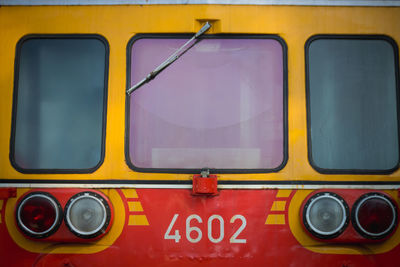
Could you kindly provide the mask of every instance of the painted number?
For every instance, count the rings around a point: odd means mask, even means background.
[[[210,241],[214,243],[218,243],[222,241],[224,237],[224,222],[223,218],[219,215],[212,215],[208,220],[208,237]],[[220,229],[220,234],[218,238],[217,239],[213,238],[212,233],[212,222],[215,218],[216,219],[219,221]]]
[[[209,240],[213,243],[220,243],[224,238],[224,219],[219,215],[213,215],[208,218],[207,225],[207,236]],[[201,230],[198,226],[193,226],[193,221],[197,221],[198,224],[200,224],[204,221],[202,219],[199,215],[193,214],[188,216],[186,220],[186,238],[189,242],[193,243],[197,243],[201,240],[203,235]],[[242,224],[230,239],[230,243],[245,243],[248,241],[245,239],[238,239],[238,237],[245,228],[247,224],[246,218],[241,215],[235,215],[230,219],[230,223],[234,223],[238,218]],[[178,218],[179,214],[175,214],[172,219],[164,235],[164,239],[169,240],[167,239],[173,240],[177,243],[180,241],[181,237],[179,230],[175,230],[174,234],[172,236],[171,232]],[[216,237],[213,236],[213,221],[217,221],[219,225],[219,235]]]
[[[175,214],[166,232],[164,236],[164,239],[174,239],[177,244],[181,238],[181,236],[179,234],[179,230],[175,230],[175,234],[173,235],[170,234],[171,231],[179,215],[177,214]]]
[[[235,215],[231,218],[230,223],[233,223],[237,220],[235,219],[240,219],[242,223],[242,224],[239,228],[232,236],[230,239],[230,243],[246,243],[246,239],[237,239],[238,235],[244,230],[247,224],[246,218],[244,216],[240,215]]]
[[[196,243],[200,241],[202,237],[202,233],[200,229],[197,227],[191,227],[190,224],[191,220],[194,219],[198,221],[200,223],[202,223],[202,219],[197,215],[190,215],[186,220],[186,239],[192,243]],[[193,231],[197,232],[197,237],[194,239],[191,238],[191,232],[193,232]]]

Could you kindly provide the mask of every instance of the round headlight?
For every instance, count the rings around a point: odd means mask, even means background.
[[[348,213],[349,213],[347,204],[341,197],[336,194],[329,192],[323,192],[316,194],[309,199],[304,206],[303,213],[303,223],[306,229],[313,235],[322,239],[330,239],[339,236],[344,230],[348,224],[349,218]]]
[[[92,192],[83,192],[73,196],[67,203],[65,207],[65,221],[67,226],[70,230],[73,233],[77,236],[83,238],[93,238],[105,233],[106,230],[110,222],[111,216],[110,208],[106,200],[99,194]]]
[[[379,193],[371,193],[361,196],[355,203],[352,212],[352,221],[355,229],[363,236],[370,239],[380,239],[385,237],[392,233],[397,224],[397,208],[387,196]]]
[[[50,194],[43,192],[33,192],[24,197],[17,206],[16,213],[17,226],[27,235],[36,238],[44,238],[49,236],[55,232],[59,227],[62,221],[62,210],[58,201]]]

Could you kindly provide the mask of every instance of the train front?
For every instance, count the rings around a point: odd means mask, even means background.
[[[399,199],[400,192],[399,151],[399,83],[400,1],[232,0],[104,1],[88,0],[56,1],[0,0],[0,266],[330,266],[338,267],[395,266],[400,260]]]

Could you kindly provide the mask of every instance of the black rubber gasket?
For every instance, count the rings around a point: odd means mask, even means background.
[[[64,208],[65,212],[64,221],[69,230],[76,236],[80,238],[87,239],[91,239],[105,233],[110,223],[111,219],[111,210],[106,199],[99,194],[89,191],[85,191],[74,195],[69,199]],[[97,199],[104,205],[106,212],[106,217],[104,225],[96,232],[92,234],[87,235],[79,233],[74,230],[69,223],[67,219],[69,210],[71,204],[75,199],[85,195],[89,195],[96,198]]]

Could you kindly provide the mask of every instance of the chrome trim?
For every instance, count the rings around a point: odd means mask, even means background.
[[[346,223],[347,217],[348,216],[344,205],[340,199],[333,195],[328,192],[326,192],[314,198],[310,198],[306,211],[306,219],[308,227],[310,227],[312,231],[322,236],[331,236],[336,234],[342,230]],[[311,222],[310,217],[310,211],[312,207],[317,201],[322,199],[326,199],[327,198],[332,199],[338,203],[342,211],[343,216],[341,221],[339,225],[335,230],[327,232],[321,231],[315,227],[314,226]]]
[[[20,183],[0,183],[0,188],[7,188],[11,187],[20,188],[84,188],[89,189],[110,188],[114,188],[118,189],[123,188],[146,189],[192,189],[192,184],[152,184],[150,179],[148,184],[144,183],[137,184],[133,183],[88,183],[87,181],[84,183],[65,183],[55,183],[51,182],[45,183],[28,183],[21,179]],[[384,185],[376,184],[339,184],[341,183],[333,184],[283,184],[268,184],[269,181],[265,180],[265,184],[228,184],[230,185],[219,184],[217,189],[251,189],[255,190],[259,189],[263,190],[264,189],[314,189],[362,189],[385,190],[396,190],[400,189],[400,184],[382,184]]]
[[[25,231],[34,236],[40,236],[45,235],[53,230],[57,225],[60,219],[59,209],[57,203],[50,197],[42,193],[34,193],[30,195],[29,195],[22,200],[19,204],[18,206],[17,213],[18,225],[22,227],[23,229],[21,230]],[[31,199],[37,197],[41,197],[46,199],[50,201],[50,202],[53,206],[56,212],[56,216],[54,222],[48,230],[41,232],[37,232],[33,231],[26,226],[23,222],[21,218],[21,209],[26,202]]]
[[[365,234],[372,237],[377,238],[382,237],[389,233],[391,231],[392,231],[395,226],[396,222],[396,214],[397,216],[396,210],[393,204],[391,201],[382,195],[378,194],[375,194],[362,198],[361,201],[357,203],[357,205],[354,218],[358,228]],[[391,208],[393,217],[392,221],[389,227],[384,231],[380,233],[373,233],[369,232],[362,227],[360,223],[358,218],[359,210],[363,203],[364,203],[368,200],[373,199],[376,198],[383,200],[387,203],[388,203]]]
[[[103,202],[98,197],[91,194],[88,192],[86,192],[74,198],[75,196],[71,197],[66,206],[65,215],[68,227],[72,230],[71,231],[76,233],[79,235],[84,236],[88,236],[95,235],[100,231],[102,230],[106,223],[106,220],[108,216],[107,210]],[[85,232],[77,229],[73,224],[70,219],[70,213],[73,206],[76,202],[85,198],[89,198],[93,199],[100,204],[101,207],[104,215],[100,224],[97,228],[89,232]]]

